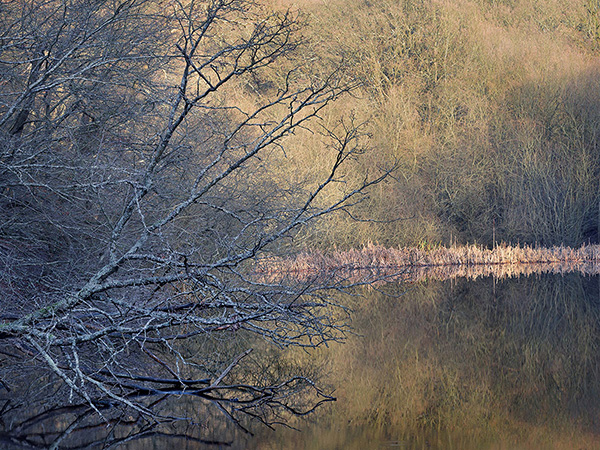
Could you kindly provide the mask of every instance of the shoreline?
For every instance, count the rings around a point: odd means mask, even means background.
[[[256,266],[256,273],[265,278],[274,281],[286,278],[300,281],[323,276],[351,279],[361,278],[368,279],[384,278],[397,280],[414,281],[425,279],[436,279],[441,280],[460,277],[475,278],[493,275],[498,278],[513,277],[538,273],[550,273],[563,274],[571,272],[579,272],[586,275],[600,275],[600,245],[584,245],[578,248],[562,246],[546,247],[516,246],[501,244],[491,250],[477,245],[442,247],[430,249],[412,248],[388,248],[368,243],[361,249],[354,249],[329,253],[319,252],[303,252],[289,258],[272,257],[261,260]]]

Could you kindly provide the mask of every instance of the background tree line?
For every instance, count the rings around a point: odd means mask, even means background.
[[[369,118],[375,151],[354,170],[359,175],[385,161],[398,160],[401,168],[397,176],[371,192],[372,201],[356,216],[393,220],[388,223],[353,223],[342,216],[308,237],[314,245],[353,247],[371,239],[386,245],[450,244],[450,239],[491,245],[495,234],[496,241],[578,245],[587,241],[598,242],[600,152],[598,148],[600,67],[598,63],[600,4],[594,0],[559,2],[552,0],[521,1],[461,0],[442,2],[429,0],[409,1],[335,1],[326,2],[300,1],[310,20],[313,36],[320,41],[319,51],[330,56],[343,55],[352,65],[354,74],[364,83],[360,95],[338,107],[353,109],[360,118]]]

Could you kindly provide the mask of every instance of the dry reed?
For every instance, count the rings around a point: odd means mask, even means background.
[[[514,277],[539,273],[556,273],[560,274],[577,271],[589,275],[600,274],[600,245],[586,245],[576,248],[563,246],[547,247],[511,246],[503,244],[491,249],[476,245],[442,247],[431,249],[409,248],[387,248],[379,245],[369,244],[360,249],[355,249],[328,254],[318,251],[301,253],[291,258],[270,258],[261,260],[255,270],[264,279],[272,281],[284,279],[306,280],[322,276],[343,278],[357,280],[379,279],[409,281],[417,281],[425,279],[446,279],[464,277],[472,279],[492,275],[498,278]]]

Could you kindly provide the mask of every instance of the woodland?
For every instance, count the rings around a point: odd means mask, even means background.
[[[594,0],[584,1],[453,0],[449,1],[359,1],[303,2],[309,12],[311,37],[318,39],[320,53],[342,56],[361,83],[361,93],[335,107],[339,113],[349,109],[368,124],[372,151],[355,167],[356,176],[392,160],[400,166],[392,178],[370,191],[371,202],[362,205],[357,217],[381,221],[354,225],[350,217],[330,221],[331,228],[323,227],[318,236],[310,235],[311,245],[353,248],[370,241],[390,247],[479,243],[490,247],[495,241],[516,244],[577,246],[598,240],[599,159],[598,142],[599,119],[599,63],[600,3]]]
[[[343,338],[350,313],[337,294],[371,281],[339,278],[267,279],[257,275],[257,267],[306,251],[334,252],[367,246],[436,248],[444,245],[475,243],[492,248],[497,242],[546,246],[600,242],[600,1],[542,0],[360,0],[8,0],[0,3],[0,380],[4,426],[0,439],[6,444],[59,449],[68,436],[97,424],[122,424],[121,416],[135,414],[135,433],[149,435],[159,424],[190,419],[161,408],[157,399],[190,396],[218,409],[223,416],[245,430],[244,416],[273,425],[289,415],[302,415],[334,397],[318,388],[311,376],[285,368],[248,370],[242,364],[266,344],[312,348]],[[52,437],[42,436],[30,425],[62,413],[69,417]],[[105,448],[132,438],[115,432],[103,441]],[[37,411],[34,422],[22,409]]]

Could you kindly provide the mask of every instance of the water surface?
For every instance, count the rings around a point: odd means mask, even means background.
[[[299,422],[302,432],[284,431],[261,433],[251,444],[257,448],[316,449],[320,448],[361,449],[368,448],[479,449],[600,448],[600,278],[569,274],[564,276],[544,274],[514,279],[495,279],[491,277],[476,280],[432,281],[413,285],[392,284],[365,291],[364,298],[353,299],[355,336],[349,336],[345,345],[335,345],[307,358],[317,359],[328,374],[326,378],[339,400],[320,411],[309,424]],[[298,361],[307,355],[297,354]]]
[[[600,276],[543,274],[501,279],[491,277],[380,284],[339,299],[353,309],[352,320],[353,334],[346,334],[345,341],[307,352],[299,349],[279,349],[240,332],[223,335],[222,342],[202,340],[190,341],[189,352],[219,351],[225,362],[251,346],[255,350],[230,374],[232,380],[273,383],[297,373],[315,380],[325,393],[338,398],[321,406],[315,413],[299,418],[289,414],[274,418],[300,431],[280,425],[273,430],[247,419],[239,423],[253,433],[243,432],[215,402],[184,396],[155,401],[159,408],[175,417],[194,417],[194,423],[179,421],[156,429],[134,417],[105,414],[109,425],[92,414],[78,419],[78,410],[65,393],[65,407],[57,399],[59,382],[30,372],[27,362],[3,375],[11,378],[12,392],[0,391],[2,414],[0,448],[46,448],[77,420],[79,430],[63,437],[65,448],[186,449],[222,448],[291,449],[364,449],[369,448],[450,449],[600,449]],[[322,398],[313,391],[299,390],[294,404],[303,412]],[[9,440],[10,436],[25,436],[22,441]],[[15,391],[23,390],[19,399]]]

